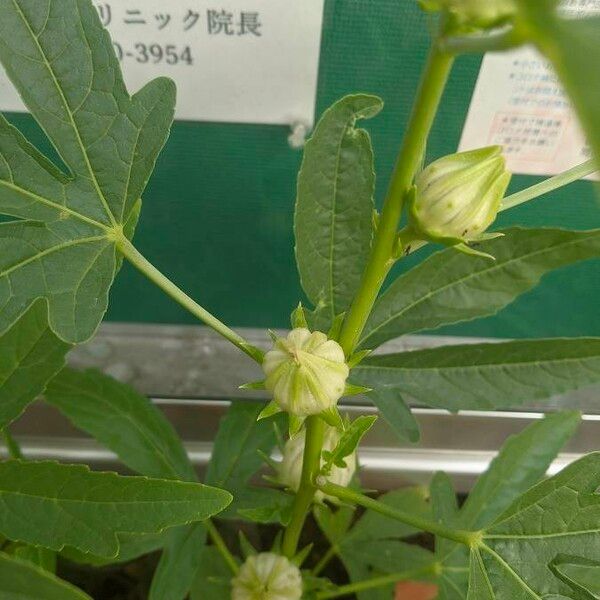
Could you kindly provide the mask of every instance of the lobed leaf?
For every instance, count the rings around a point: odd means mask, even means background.
[[[505,231],[505,236],[477,244],[479,249],[494,256],[496,260],[470,256],[448,249],[438,252],[395,280],[377,301],[365,327],[360,346],[373,348],[388,340],[416,331],[436,329],[441,326],[474,319],[494,314],[509,304],[521,294],[536,286],[542,276],[552,270],[575,262],[600,256],[600,230],[584,231],[572,231],[546,228],[536,229],[511,228]]]
[[[5,600],[92,600],[89,596],[79,589],[53,575],[49,572],[34,565],[26,560],[0,552],[0,597]]]
[[[231,571],[216,548],[211,546],[205,546],[198,564],[198,568],[194,582],[192,586],[190,598],[193,600],[222,600],[230,597],[231,593],[230,581],[232,576]]]
[[[550,597],[581,600],[581,593],[555,573],[555,559],[559,556],[571,556],[571,562],[596,561],[600,560],[600,496],[596,493],[600,483],[600,453],[592,453],[571,464],[557,475],[536,485],[518,499],[483,532],[481,538],[471,549],[471,569],[468,600],[492,599],[497,600],[527,600]]]
[[[166,139],[173,117],[175,90],[173,82],[163,78],[152,81],[132,97],[127,93],[109,35],[103,28],[94,5],[87,0],[0,0],[0,61],[30,111],[51,142],[69,171],[64,173],[43,156],[0,115],[0,213],[24,220],[0,224],[0,332],[7,330],[39,297],[46,300],[50,326],[57,336],[70,344],[84,341],[93,334],[107,309],[108,293],[118,267],[116,241],[124,234],[131,238],[139,210],[139,200],[154,167],[155,160]]]
[[[123,463],[133,470],[151,477],[197,481],[196,474],[180,439],[171,424],[160,410],[154,406],[150,400],[137,392],[129,386],[95,370],[77,371],[66,367],[49,384],[45,394],[46,401],[57,408],[78,428],[87,432],[108,448],[115,452]]]
[[[173,526],[204,520],[225,508],[231,500],[231,496],[225,491],[199,484],[140,477],[126,477],[104,472],[91,472],[87,467],[76,465],[63,465],[51,462],[27,462],[11,460],[0,464],[0,533],[10,539],[57,550],[69,545],[81,551],[108,557],[117,555],[119,548],[117,533],[156,533]]]
[[[43,390],[49,380],[63,367],[66,354],[70,348],[69,344],[61,341],[53,334],[48,325],[46,307],[40,302],[36,302],[13,324],[0,337],[0,345],[2,349],[0,356],[0,430],[22,414],[24,410]]]
[[[333,322],[334,318],[348,308],[357,289],[369,255],[373,231],[372,225],[374,184],[373,155],[369,135],[365,130],[355,128],[356,120],[375,116],[383,106],[382,100],[374,96],[359,94],[344,97],[327,110],[322,116],[304,150],[304,156],[298,178],[295,218],[296,258],[303,289],[313,304],[327,313],[327,328]]]
[[[488,409],[514,407],[526,401],[543,399],[555,394],[591,385],[600,381],[600,338],[584,338],[562,339],[531,340],[451,346],[393,354],[370,356],[352,371],[352,381],[378,389],[390,387],[414,398],[423,404],[455,411],[469,409]]]
[[[383,418],[399,439],[403,442],[408,441],[414,443],[418,442],[420,438],[420,430],[419,425],[413,413],[400,394],[399,391],[393,388],[381,388],[370,393],[369,397]]]

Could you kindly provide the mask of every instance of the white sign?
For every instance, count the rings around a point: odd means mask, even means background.
[[[484,57],[459,145],[460,151],[498,143],[503,146],[509,169],[515,173],[545,175],[553,175],[589,159],[591,154],[575,114],[550,64],[533,48],[528,47],[504,53],[489,53]],[[600,0],[563,0],[563,10],[570,18],[600,12]]]
[[[314,115],[324,0],[168,0],[94,0],[100,17],[112,36],[115,49],[121,61],[126,83],[132,93],[156,76],[165,75],[175,80],[178,89],[177,118],[187,120],[285,124],[299,123],[311,127],[314,121]],[[0,110],[21,111],[26,110],[0,66]]]

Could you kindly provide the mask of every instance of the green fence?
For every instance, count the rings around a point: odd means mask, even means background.
[[[135,243],[154,263],[206,307],[233,326],[275,327],[287,325],[289,312],[300,296],[293,256],[292,219],[296,174],[302,155],[288,146],[286,127],[177,122],[144,198],[144,208]],[[318,113],[343,94],[360,91],[378,94],[386,101],[384,112],[368,123],[376,155],[378,200],[384,194],[428,44],[428,22],[412,0],[326,0],[317,103]],[[558,271],[545,278],[543,284],[493,318],[444,329],[443,334],[510,337],[581,335],[600,335],[600,275],[598,260]],[[581,182],[502,215],[500,225],[554,226],[587,229],[600,226],[600,208],[590,183]],[[188,324],[193,319],[126,264],[113,289],[109,320]],[[427,151],[431,158],[456,150],[480,62],[479,58],[460,58],[455,68]],[[28,116],[13,115],[12,120],[36,140],[42,138]],[[533,183],[539,178],[518,176],[513,179],[513,190]],[[424,257],[426,252],[407,260],[404,269]]]

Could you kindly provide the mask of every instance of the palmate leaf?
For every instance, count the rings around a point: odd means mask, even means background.
[[[43,391],[46,384],[64,365],[65,356],[70,346],[56,337],[47,325],[47,309],[39,300],[0,336],[0,391],[0,430],[21,414],[26,407],[30,403]]]
[[[4,600],[92,600],[89,596],[77,588],[46,571],[35,566],[28,561],[0,552],[0,597]]]
[[[530,38],[552,63],[575,108],[596,158],[600,159],[600,112],[597,108],[600,104],[600,72],[597,67],[600,60],[600,16],[576,19],[559,18],[554,8],[556,3],[551,0],[518,0],[520,13],[519,18],[523,21],[522,28]]]
[[[360,343],[362,347],[373,348],[388,340],[413,332],[435,329],[441,326],[491,315],[508,305],[520,295],[536,286],[542,276],[552,270],[575,262],[600,256],[600,230],[585,231],[581,232],[547,228],[535,229],[512,228],[505,231],[505,236],[479,244],[478,249],[495,256],[495,261],[466,255],[449,249],[436,253],[394,281],[376,303],[367,323]]]
[[[128,95],[109,36],[101,24],[94,5],[88,0],[0,0],[0,61],[31,112],[56,149],[69,171],[63,174],[0,116],[0,213],[25,220],[0,224],[0,332],[7,330],[38,297],[47,301],[50,326],[59,338],[71,343],[81,342],[93,334],[106,310],[109,290],[118,266],[116,243],[124,234],[131,238],[140,207],[139,200],[152,171],[157,156],[168,135],[173,116],[175,89],[172,81],[159,77],[132,97]]]
[[[543,399],[555,394],[591,385],[600,381],[600,338],[584,338],[564,339],[554,339],[461,345],[369,357],[353,370],[351,376],[352,381],[370,387],[395,389],[426,405],[454,411],[465,409],[488,409],[514,407],[526,401]]]
[[[347,309],[359,284],[369,254],[373,232],[372,219],[374,207],[373,197],[375,177],[373,169],[373,155],[369,135],[365,130],[355,128],[356,120],[375,116],[384,106],[380,98],[361,94],[347,96],[338,101],[323,114],[312,137],[305,146],[303,162],[298,177],[295,217],[296,258],[303,290],[327,321],[319,327],[329,327],[335,317]]]
[[[487,470],[477,481],[467,499],[459,511],[456,506],[456,497],[446,474],[436,474],[430,488],[435,519],[448,526],[464,529],[479,529],[490,524],[520,496],[543,477],[553,460],[564,445],[573,435],[580,421],[580,415],[572,410],[549,415],[530,425],[517,435],[509,437]],[[469,555],[467,548],[448,540],[436,537],[436,556],[442,565],[440,580],[441,600],[456,600],[466,598],[468,581]]]
[[[403,442],[408,441],[414,443],[418,442],[420,438],[420,430],[419,425],[413,413],[397,390],[382,388],[369,393],[369,398],[378,410],[380,414],[398,438]]]
[[[581,591],[566,581],[564,575],[556,576],[555,561],[560,556],[572,557],[571,563],[585,561],[598,562],[600,558],[600,496],[596,492],[600,484],[600,453],[592,453],[571,464],[557,475],[536,485],[517,500],[507,510],[482,532],[481,539],[471,547],[470,568],[469,600],[537,600],[541,598],[582,599]]]
[[[0,463],[0,532],[9,539],[58,550],[68,546],[100,556],[116,556],[119,548],[117,533],[155,533],[174,526],[203,520],[225,508],[231,500],[231,496],[225,491],[198,484],[141,477],[124,477],[113,473],[91,472],[87,467],[76,465],[63,465],[51,462],[27,462],[13,460]]]

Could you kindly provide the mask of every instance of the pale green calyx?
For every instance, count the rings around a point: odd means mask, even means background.
[[[515,0],[421,0],[420,3],[423,9],[429,11],[436,11],[445,10],[449,14],[455,28],[469,31],[470,30],[486,29],[504,24],[512,19],[516,14],[518,9]]]
[[[412,228],[425,239],[451,245],[462,245],[458,248],[463,250],[466,243],[485,239],[484,232],[495,220],[511,176],[507,170],[500,146],[492,146],[484,148],[445,156],[428,165],[415,179],[415,186],[409,208],[409,217]]]
[[[285,557],[272,553],[261,553],[249,556],[245,562],[240,568],[238,573],[232,581],[232,600],[300,600],[302,596],[302,578],[299,568],[293,564]]]
[[[277,466],[277,481],[293,492],[297,492],[300,486],[303,457],[305,442],[305,431],[304,428],[301,432],[287,440],[282,453],[282,460]],[[325,476],[326,481],[345,487],[349,484],[356,470],[357,459],[355,451],[345,458],[346,467],[332,466],[329,473]],[[340,439],[341,433],[337,428],[328,426],[325,432],[323,447],[323,451],[333,451]],[[315,500],[319,502],[325,499],[334,503],[338,502],[337,498],[325,495],[320,490],[315,493]],[[324,462],[321,458],[321,468]]]
[[[333,408],[344,393],[346,380],[350,372],[341,346],[321,332],[311,332],[304,327],[294,328],[285,338],[276,339],[272,350],[265,354],[262,366],[266,376],[265,387],[273,394],[274,400],[281,409],[297,417],[303,417],[321,413]]]

